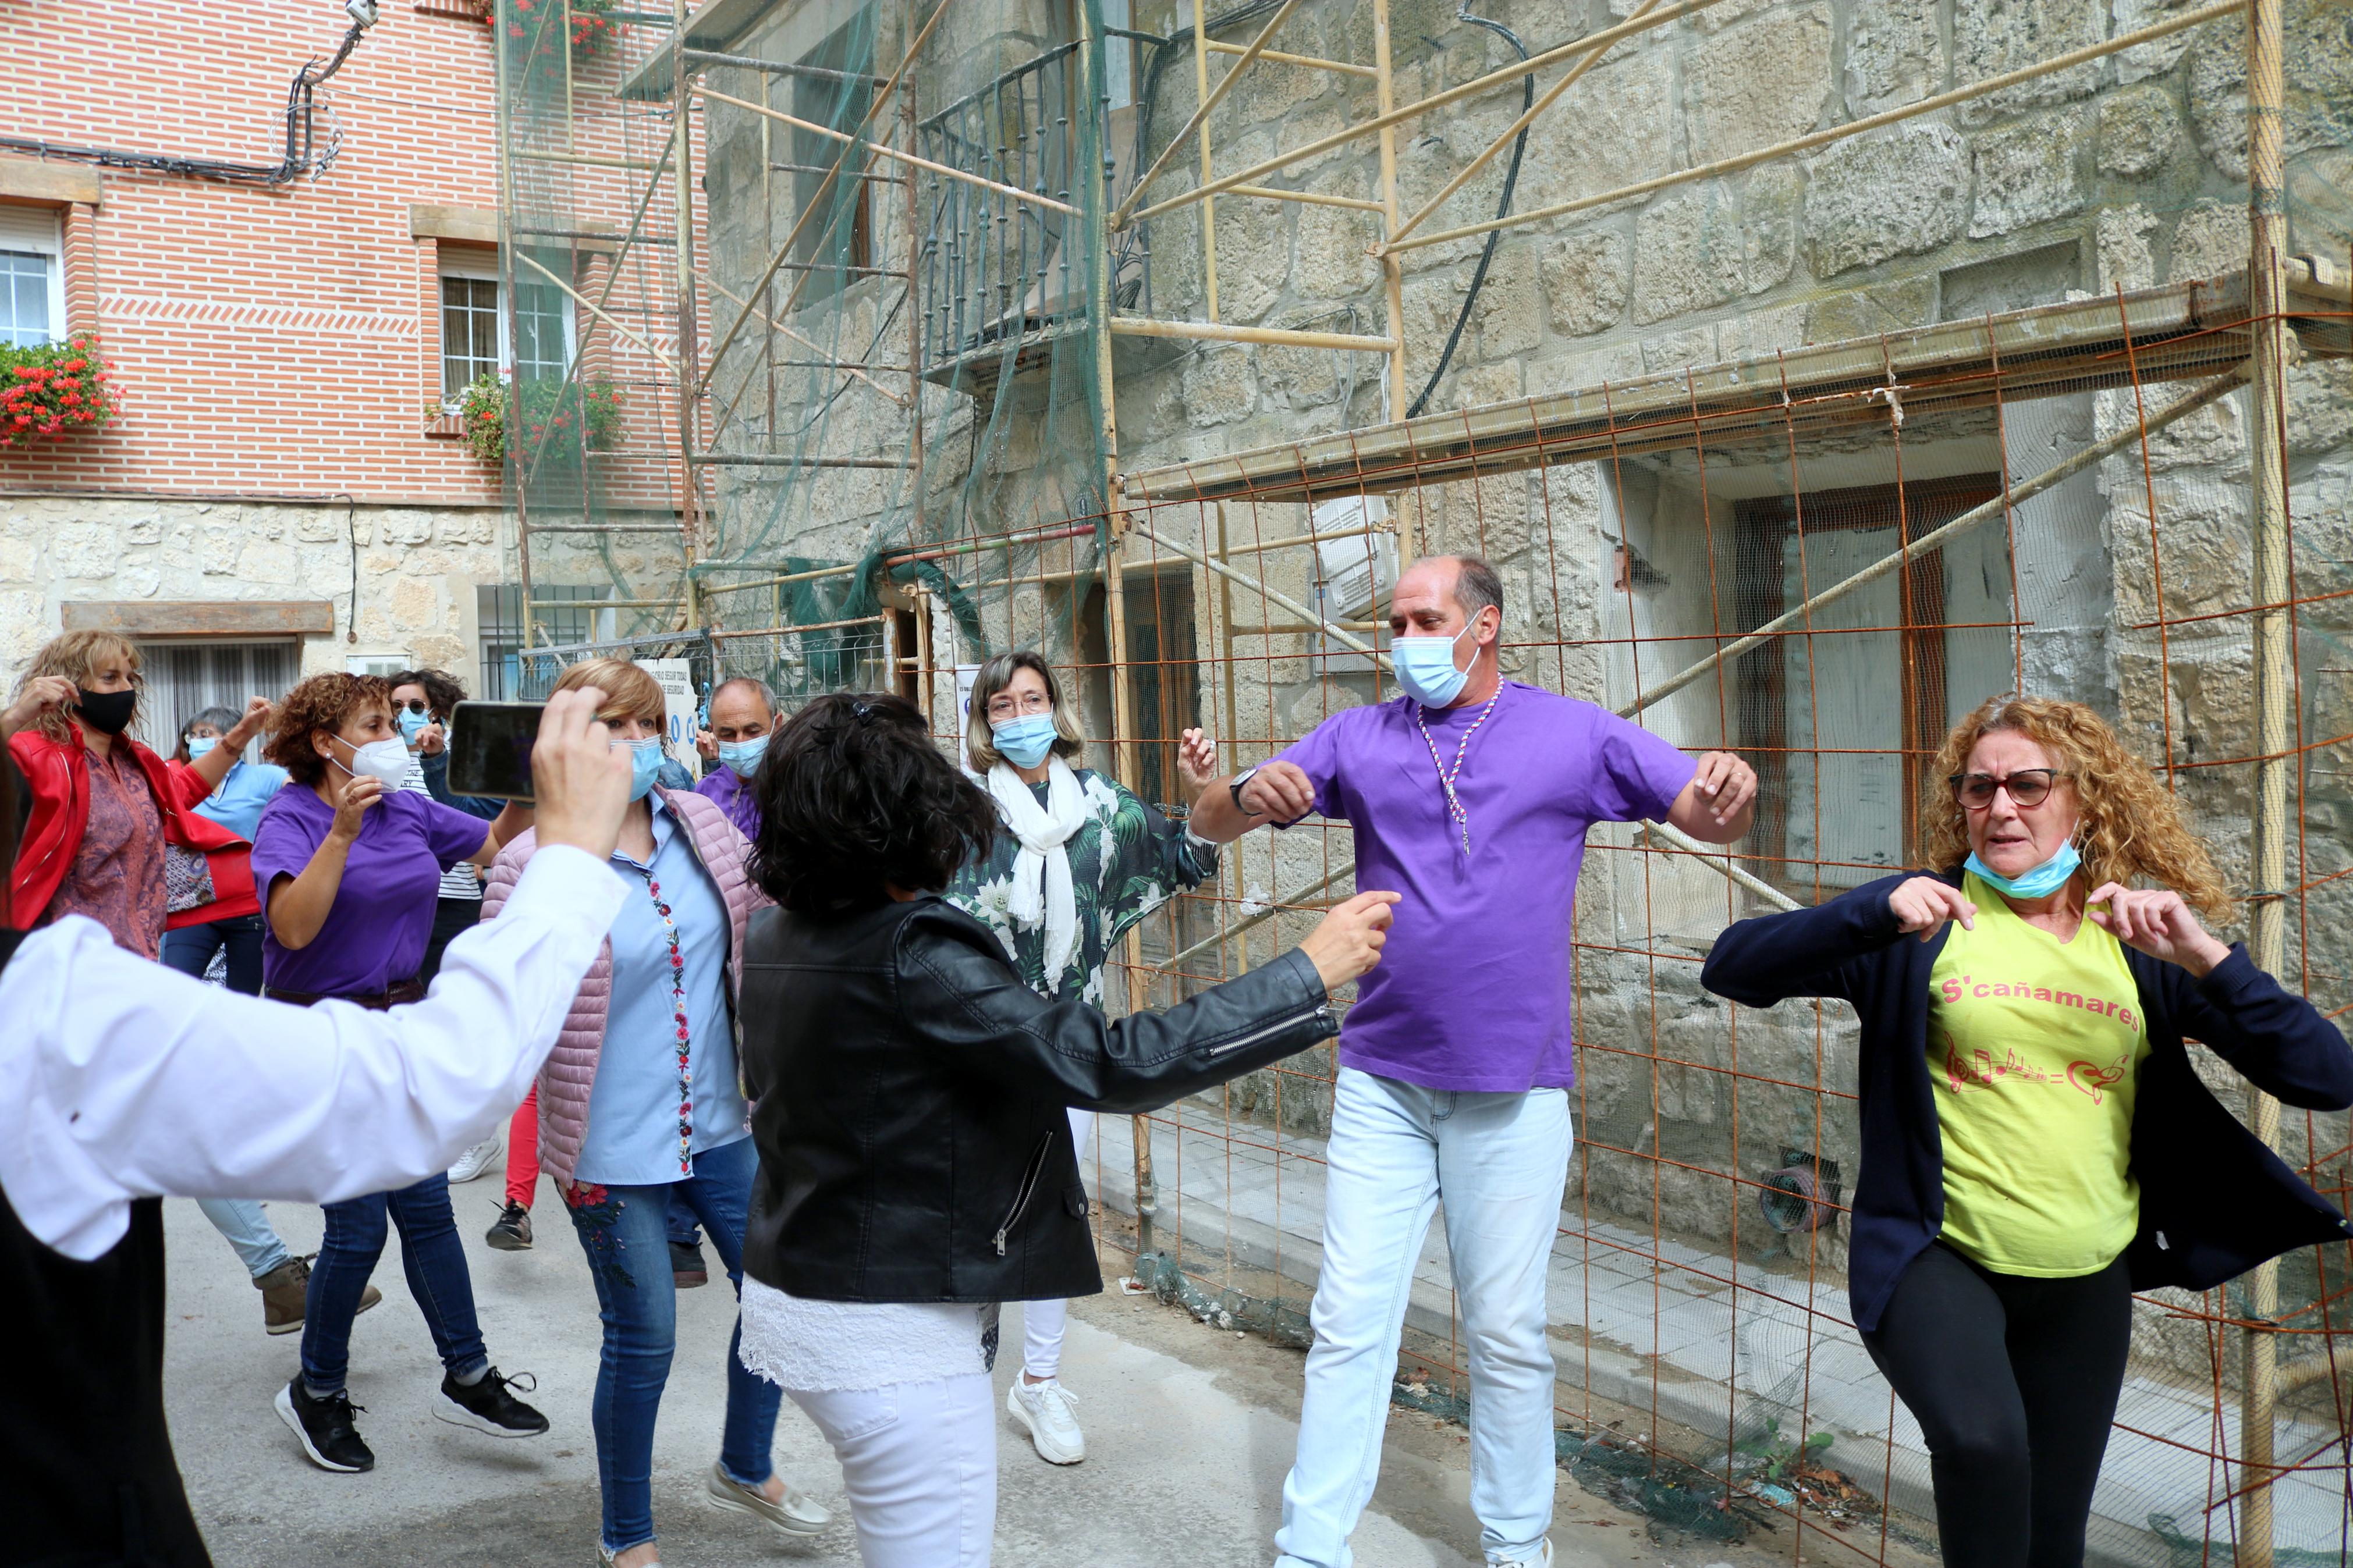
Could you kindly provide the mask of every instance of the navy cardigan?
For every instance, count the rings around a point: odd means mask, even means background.
[[[2123,953],[2137,987],[2150,1051],[2142,1067],[2131,1132],[2131,1167],[2140,1184],[2139,1230],[2126,1253],[2133,1287],[2211,1288],[2284,1251],[2346,1237],[2353,1227],[2219,1103],[2199,1079],[2182,1045],[2185,1033],[2203,1042],[2247,1079],[2291,1106],[2329,1111],[2353,1105],[2353,1047],[2305,998],[2288,994],[2238,946],[2203,979],[2126,946]],[[1931,970],[1951,928],[1942,927],[1926,942],[1900,932],[1889,899],[1907,871],[1862,886],[1816,907],[1737,921],[1718,937],[1702,973],[1706,988],[1735,1002],[1761,1008],[1792,997],[1832,997],[1852,1003],[1861,1018],[1858,1089],[1862,1158],[1852,1205],[1851,1297],[1857,1328],[1873,1332],[1903,1272],[1941,1233],[1944,1203],[1941,1142],[1927,1054]]]

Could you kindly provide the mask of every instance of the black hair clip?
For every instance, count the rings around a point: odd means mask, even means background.
[[[860,700],[853,702],[851,709],[852,715],[862,723],[870,721],[877,711],[879,705],[870,700]]]

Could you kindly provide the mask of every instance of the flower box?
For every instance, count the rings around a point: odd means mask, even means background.
[[[119,398],[111,384],[113,378],[91,337],[84,333],[65,342],[19,347],[0,344],[0,449],[21,449],[108,423],[117,412]]]

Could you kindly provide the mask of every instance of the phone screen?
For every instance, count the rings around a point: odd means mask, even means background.
[[[448,743],[450,757],[448,783],[452,794],[474,797],[532,803],[533,796],[529,761],[544,708],[543,703],[470,701],[458,702],[452,713]]]

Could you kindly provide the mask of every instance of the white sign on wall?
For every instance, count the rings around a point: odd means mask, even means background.
[[[638,660],[640,667],[653,676],[663,690],[665,710],[664,738],[666,752],[682,763],[693,755],[693,743],[699,702],[694,688],[691,662],[683,658]]]
[[[955,756],[959,766],[970,769],[971,763],[965,745],[965,736],[968,733],[969,713],[972,694],[980,665],[975,663],[955,665]]]

